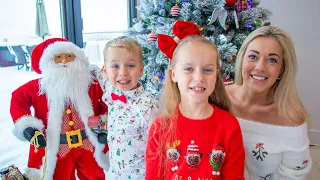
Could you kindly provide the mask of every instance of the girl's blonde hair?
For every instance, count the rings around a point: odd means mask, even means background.
[[[194,43],[206,45],[212,47],[212,51],[216,51],[217,55],[217,70],[219,71],[220,64],[220,60],[218,50],[212,42],[205,38],[197,35],[198,36],[189,36],[179,42],[173,54],[173,57],[170,63],[169,68],[167,72],[163,90],[161,98],[161,103],[163,106],[162,112],[159,118],[160,123],[160,127],[156,130],[154,134],[159,133],[160,135],[158,143],[158,149],[155,156],[159,159],[158,174],[158,179],[165,179],[166,167],[166,157],[167,143],[175,140],[176,136],[177,118],[178,114],[177,111],[177,107],[181,100],[179,91],[178,87],[176,83],[172,81],[170,74],[170,70],[175,67],[176,64],[179,59],[180,48],[189,43]],[[218,73],[214,91],[213,91],[208,100],[209,103],[214,104],[220,108],[229,111],[229,99],[226,93],[224,84],[222,79],[219,72]]]
[[[243,58],[248,46],[255,38],[260,37],[268,37],[276,39],[280,44],[282,48],[283,52],[283,65],[281,74],[279,78],[271,88],[269,93],[270,97],[277,105],[277,109],[280,113],[281,116],[295,124],[297,123],[299,124],[307,121],[308,117],[307,112],[300,99],[298,96],[296,85],[297,61],[294,46],[292,40],[288,34],[283,30],[279,28],[271,26],[265,26],[255,30],[246,38],[241,47],[237,55],[236,62],[235,83],[239,85],[243,84],[242,70]]]
[[[115,48],[123,48],[130,52],[131,53],[136,53],[134,54],[138,55],[139,59],[143,66],[143,60],[142,49],[138,42],[134,39],[130,38],[126,36],[121,36],[109,41],[105,46],[103,52],[104,58],[104,62],[106,65],[107,61],[107,56],[108,50],[110,47]]]

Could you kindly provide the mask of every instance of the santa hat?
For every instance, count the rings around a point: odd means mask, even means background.
[[[223,152],[224,154],[224,149],[221,143],[219,143],[215,145],[212,152]]]
[[[86,59],[83,50],[71,42],[63,38],[50,38],[39,44],[33,49],[31,57],[32,65],[33,70],[39,74],[41,74],[47,65],[48,62],[53,61],[55,55],[63,53],[72,53],[78,58],[82,59]]]
[[[199,154],[199,148],[197,144],[195,144],[195,143],[192,139],[191,144],[190,143],[187,147],[187,153],[190,154]]]

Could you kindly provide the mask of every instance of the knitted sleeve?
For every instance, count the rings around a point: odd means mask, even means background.
[[[286,151],[283,152],[282,160],[280,165],[277,169],[277,171],[274,175],[275,179],[284,180],[304,180],[311,169],[311,163],[312,165],[309,149],[309,141],[307,129],[307,125],[305,124],[298,128],[303,128],[302,134],[297,136],[298,137],[293,137],[289,140],[287,142],[288,147]]]
[[[237,125],[237,127],[234,132],[230,139],[229,144],[228,151],[228,155],[226,156],[225,163],[223,166],[222,175],[223,173],[223,179],[226,180],[244,180],[244,175],[245,157],[245,153],[242,136],[241,130],[239,125]]]
[[[158,124],[156,120],[155,122],[153,122],[149,130],[148,134],[146,152],[146,156],[145,160],[146,164],[146,173],[145,180],[154,180],[157,178],[158,172],[158,166],[159,158],[157,155],[157,151],[158,147],[157,143],[159,140],[159,135],[157,132],[158,126],[159,128],[159,122]]]

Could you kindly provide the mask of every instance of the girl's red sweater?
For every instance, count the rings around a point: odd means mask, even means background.
[[[229,112],[223,110],[212,104],[214,111],[213,113],[209,118],[200,120],[195,120],[184,117],[178,110],[177,139],[172,142],[167,142],[166,153],[166,164],[167,162],[166,177],[163,179],[170,180],[174,179],[181,180],[214,180],[218,179],[229,180],[244,180],[244,174],[245,154],[240,126],[236,118],[232,116]],[[146,153],[146,180],[157,180],[159,159],[155,156],[157,149],[157,144],[160,135],[157,130],[161,125],[159,120],[155,120],[149,131]]]

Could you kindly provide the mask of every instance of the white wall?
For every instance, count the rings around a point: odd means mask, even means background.
[[[297,87],[301,98],[308,111],[311,118],[310,136],[312,144],[320,144],[320,79],[320,59],[319,55],[320,49],[320,0],[261,0],[260,6],[268,9],[272,11],[271,24],[279,27],[287,31],[294,41],[298,63]]]

